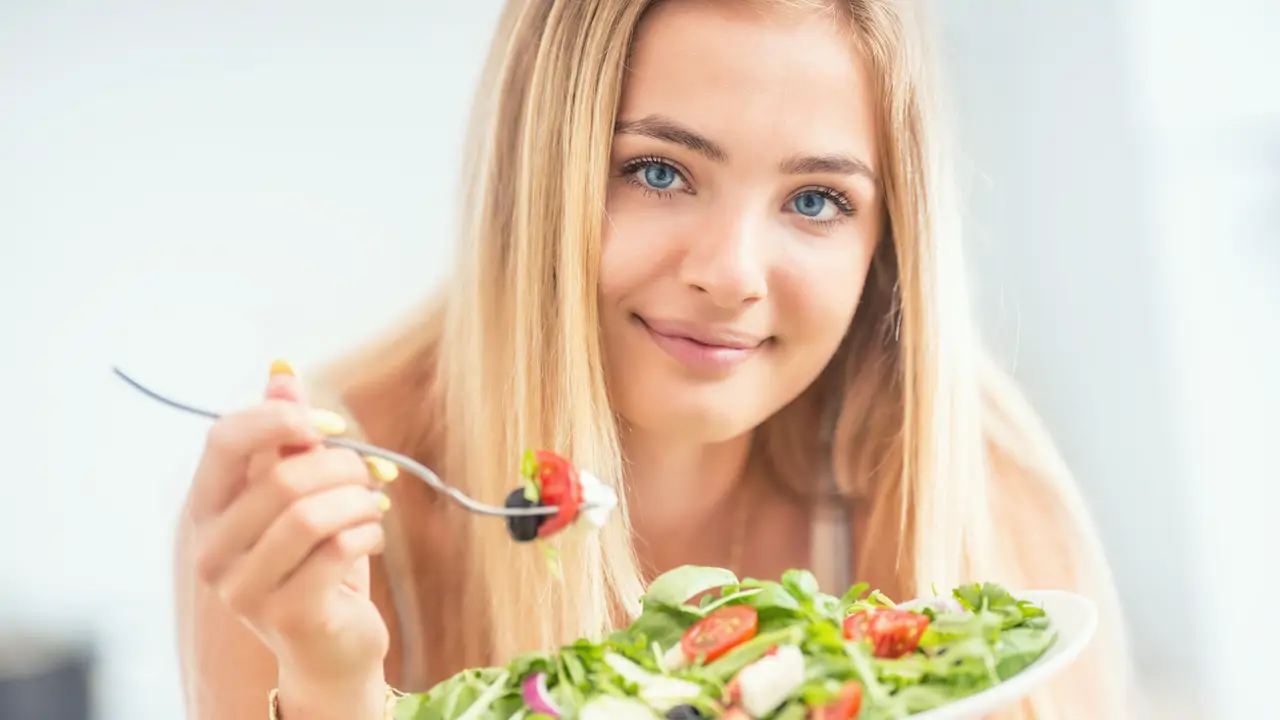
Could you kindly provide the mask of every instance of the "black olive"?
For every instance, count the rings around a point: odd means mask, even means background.
[[[537,538],[539,529],[548,516],[544,515],[534,515],[532,516],[510,517],[506,518],[508,530],[513,539],[519,542],[529,542]],[[524,508],[541,506],[541,504],[527,499],[524,494],[524,488],[520,487],[512,491],[505,499],[505,508]]]
[[[668,710],[664,717],[668,720],[702,720],[703,716],[695,706],[685,704],[675,706]]]

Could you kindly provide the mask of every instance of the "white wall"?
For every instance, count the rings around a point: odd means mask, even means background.
[[[1245,718],[1275,715],[1267,669],[1251,656],[1280,639],[1280,625],[1265,612],[1228,631],[1217,618],[1225,602],[1280,593],[1275,565],[1261,549],[1277,546],[1278,471],[1269,457],[1280,388],[1275,371],[1280,349],[1280,96],[1273,75],[1280,62],[1280,5],[1259,0],[1215,3],[1211,11],[1189,1],[1022,3],[971,0],[964,3],[933,3],[942,19],[945,65],[954,82],[961,135],[967,152],[975,253],[988,325],[1054,431],[1087,494],[1108,545],[1144,673],[1163,717],[1187,717],[1198,704],[1209,718]]]
[[[0,624],[89,629],[102,640],[104,720],[180,716],[168,584],[172,518],[200,448],[204,425],[135,395],[109,374],[113,363],[188,401],[226,409],[256,394],[273,355],[315,364],[395,318],[437,280],[448,257],[454,183],[467,103],[499,1],[460,3],[185,3],[180,9],[127,3],[13,1],[0,5],[0,393],[9,408],[0,423],[5,473],[0,494]],[[1114,558],[1146,668],[1229,701],[1214,718],[1249,717],[1264,708],[1268,678],[1261,663],[1224,661],[1250,652],[1249,634],[1207,632],[1206,606],[1251,590],[1276,595],[1275,574],[1260,572],[1261,546],[1275,546],[1276,473],[1267,456],[1276,386],[1280,259],[1278,93],[1256,92],[1238,62],[1280,65],[1261,23],[1262,4],[1223,3],[1217,26],[1187,3],[1002,3],[938,4],[970,163],[974,243],[989,324],[1080,473]],[[1263,616],[1262,644],[1280,639],[1274,618]],[[1197,40],[1187,53],[1173,38]]]
[[[115,363],[165,392],[216,408],[234,407],[259,391],[271,358],[280,353],[303,366],[320,362],[410,307],[439,276],[447,258],[454,179],[470,93],[499,3],[441,3],[210,3],[154,4],[32,1],[0,4],[0,334],[0,396],[9,408],[0,423],[4,475],[0,489],[0,624],[89,626],[101,640],[105,720],[180,717],[170,618],[169,561],[172,522],[202,442],[204,422],[177,414],[129,390],[109,373]]]
[[[1195,599],[1179,611],[1210,618],[1223,612],[1223,606],[1246,607],[1249,599],[1280,596],[1280,577],[1272,548],[1280,547],[1280,528],[1273,509],[1280,505],[1280,472],[1275,461],[1280,358],[1280,84],[1274,79],[1280,64],[1280,5],[1266,0],[1231,0],[1214,4],[1208,13],[1201,3],[1138,1],[1129,17],[1139,75],[1145,79],[1138,125],[1142,128],[1157,201],[1152,207],[1152,241],[1160,250],[1174,341],[1172,357],[1181,403],[1178,415],[1189,492],[1188,555],[1162,562],[1187,561],[1202,572],[1196,586],[1183,593]],[[1203,677],[1185,679],[1212,699],[1213,718],[1275,717],[1274,680],[1261,658],[1264,649],[1280,643],[1280,621],[1271,613],[1250,613],[1237,631],[1204,631]],[[1171,664],[1187,654],[1171,652]]]

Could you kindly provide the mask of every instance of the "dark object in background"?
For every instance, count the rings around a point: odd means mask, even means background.
[[[0,720],[95,720],[92,685],[95,663],[94,654],[90,645],[39,635],[0,631]]]

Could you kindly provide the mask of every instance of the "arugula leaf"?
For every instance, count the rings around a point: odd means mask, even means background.
[[[1004,632],[995,646],[996,657],[996,671],[1001,680],[1006,680],[1020,672],[1040,658],[1053,644],[1057,638],[1057,632],[1053,630],[1043,630],[1019,627]]]
[[[842,605],[848,606],[853,604],[862,598],[870,588],[868,583],[863,582],[853,585],[844,593],[840,599]]]
[[[778,610],[798,614],[802,609],[801,604],[785,587],[778,583],[769,581],[748,580],[743,583],[743,587],[751,587],[757,592],[749,598],[748,604],[753,606],[759,611]]]
[[[781,579],[782,585],[799,601],[811,600],[820,592],[818,583],[813,573],[807,570],[793,570],[784,571]]]
[[[975,583],[954,589],[953,596],[968,610],[976,612],[982,610],[994,613],[1001,618],[1001,624],[1004,629],[1016,627],[1030,620],[1044,616],[1044,611],[1028,601],[1017,599],[998,583]]]
[[[579,640],[549,653],[529,653],[515,657],[505,667],[464,670],[424,693],[403,697],[396,710],[395,720],[548,720],[525,707],[519,683],[531,673],[545,672],[550,698],[564,709],[564,720],[578,720],[579,711],[609,697],[628,702],[628,707],[648,707],[659,717],[671,703],[689,703],[707,717],[722,715],[725,685],[774,646],[797,645],[806,659],[803,683],[765,720],[804,720],[810,709],[834,700],[844,683],[854,679],[863,686],[863,707],[858,720],[894,720],[939,707],[984,690],[1023,671],[1057,642],[1057,631],[1043,609],[1016,597],[996,583],[973,583],[953,589],[952,594],[962,611],[952,613],[945,606],[927,607],[921,612],[930,620],[916,651],[895,659],[875,658],[869,642],[845,640],[841,625],[847,613],[895,606],[892,601],[864,583],[854,586],[838,598],[821,592],[812,572],[789,570],[778,581],[738,579],[727,570],[687,565],[656,578],[644,596],[640,617],[602,642]],[[662,659],[693,623],[725,605],[750,605],[758,614],[757,635],[713,661],[667,670]]]
[[[610,636],[610,642],[633,660],[640,660],[639,654],[648,654],[650,648],[655,643],[665,650],[677,643],[685,631],[689,627],[701,617],[697,610],[689,606],[678,606],[651,604],[644,607],[641,614],[627,629],[617,632]]]
[[[506,684],[511,674],[502,668],[482,668],[462,671],[433,688],[427,694],[406,696],[397,703],[395,720],[480,720],[491,703],[511,690]]]

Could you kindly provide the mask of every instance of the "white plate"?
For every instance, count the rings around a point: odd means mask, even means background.
[[[910,720],[976,720],[1006,708],[1029,695],[1035,688],[1069,667],[1080,655],[1092,638],[1097,626],[1097,609],[1094,603],[1086,597],[1063,591],[1025,591],[1012,593],[1015,597],[1030,601],[1044,610],[1058,631],[1058,636],[1054,644],[1034,663],[1016,675],[992,688],[939,708],[910,716]]]

